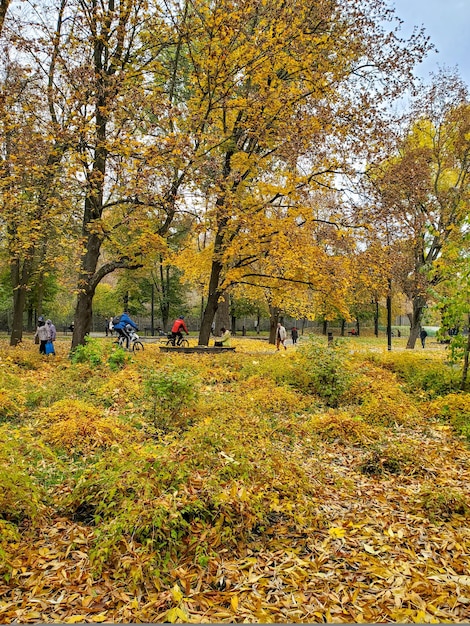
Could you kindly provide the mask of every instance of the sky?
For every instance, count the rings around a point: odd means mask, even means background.
[[[458,68],[458,72],[466,84],[470,87],[470,0],[388,0],[388,4],[395,8],[397,16],[405,22],[402,28],[403,34],[409,34],[415,26],[424,26],[427,33],[438,50],[438,53],[431,53],[417,68],[416,75],[428,81],[431,72],[437,72],[440,67]]]

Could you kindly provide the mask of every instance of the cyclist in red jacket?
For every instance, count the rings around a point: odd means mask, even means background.
[[[184,321],[184,316],[179,316],[174,322],[171,330],[173,341],[173,345],[178,345],[183,338],[182,331],[183,329],[188,336],[189,334],[188,330]]]

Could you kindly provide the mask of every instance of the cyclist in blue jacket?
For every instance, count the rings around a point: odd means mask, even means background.
[[[119,336],[122,336],[126,341],[126,348],[129,349],[129,344],[130,336],[128,331],[126,327],[128,325],[132,327],[137,331],[139,327],[135,323],[129,316],[128,312],[126,310],[120,317],[119,322],[114,325],[113,330],[116,330]]]

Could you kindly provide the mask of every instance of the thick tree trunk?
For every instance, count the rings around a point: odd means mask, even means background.
[[[219,336],[221,333],[221,328],[223,327],[227,329],[231,328],[232,333],[234,332],[233,325],[231,327],[230,304],[230,299],[228,294],[226,291],[219,300],[217,311],[215,318],[215,335]]]
[[[101,243],[100,239],[94,234],[90,234],[88,238],[86,252],[83,258],[81,274],[78,285],[79,289],[74,317],[74,326],[71,349],[75,349],[79,345],[85,344],[85,337],[91,332],[92,318],[92,302],[97,283],[95,275],[100,253]]]
[[[10,339],[10,346],[16,346],[22,341],[23,331],[23,316],[25,308],[26,298],[26,286],[18,286],[14,292],[14,302],[12,322],[12,329]]]
[[[208,346],[213,322],[218,308],[219,300],[222,293],[218,287],[222,271],[222,265],[218,260],[214,260],[212,264],[211,273],[209,284],[209,292],[207,301],[202,320],[198,341],[198,345],[203,345]]]
[[[417,340],[419,336],[424,309],[426,305],[426,298],[422,295],[418,295],[413,297],[412,302],[413,309],[411,314],[408,315],[410,322],[410,333],[406,347],[408,349],[414,349]]]
[[[12,326],[10,340],[10,346],[16,346],[22,341],[23,333],[23,319],[26,303],[27,289],[31,274],[32,264],[32,260],[24,260],[22,268],[19,260],[15,260],[11,267],[11,275],[13,290],[13,307]]]
[[[269,307],[270,317],[270,324],[269,343],[275,345],[276,343],[277,323],[279,322],[280,310],[278,307],[274,307],[270,305]]]

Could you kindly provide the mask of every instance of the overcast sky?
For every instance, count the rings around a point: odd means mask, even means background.
[[[395,7],[397,16],[405,22],[403,29],[404,34],[411,32],[413,26],[424,26],[427,32],[439,53],[431,53],[417,69],[416,74],[424,79],[428,79],[430,72],[437,71],[439,67],[458,67],[459,74],[470,88],[470,0],[387,0],[390,6]]]

